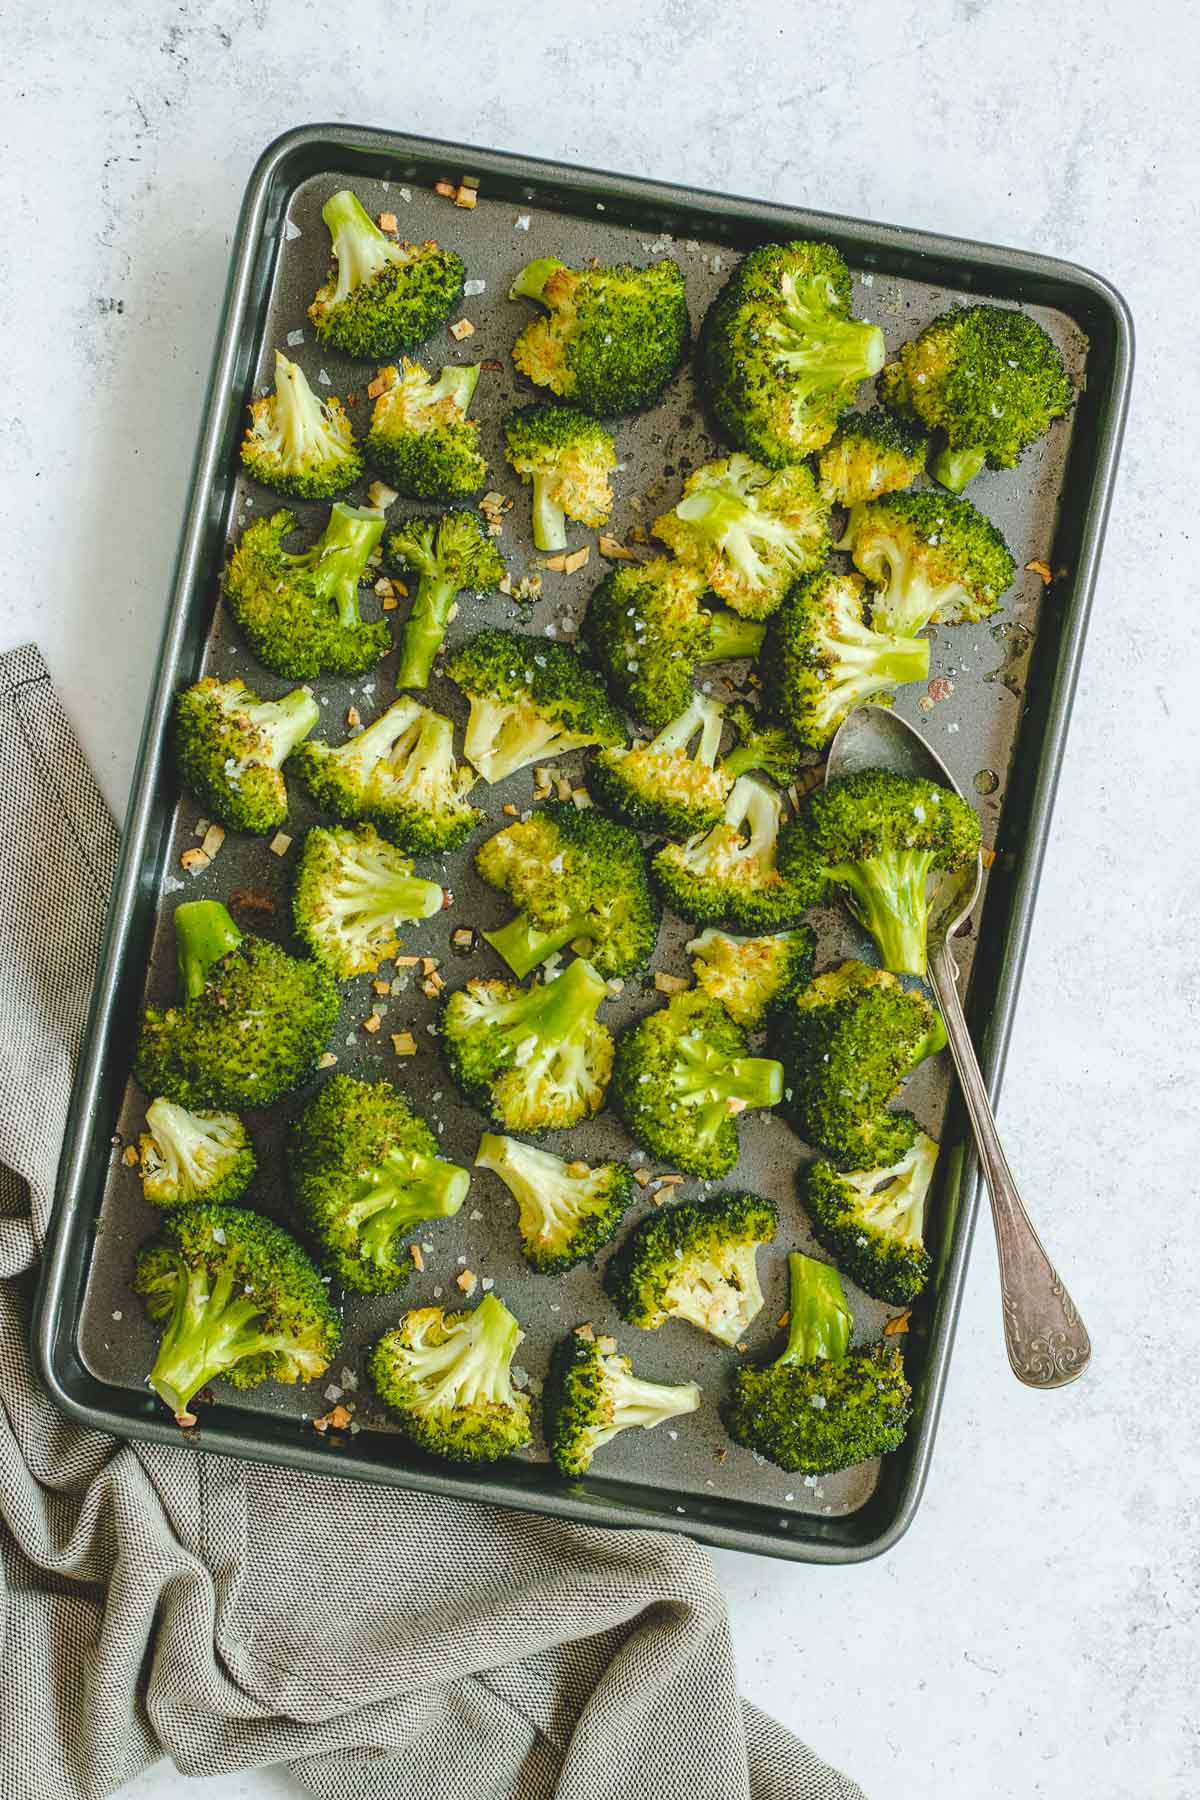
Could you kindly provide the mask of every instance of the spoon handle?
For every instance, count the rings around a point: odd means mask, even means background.
[[[1091,1356],[1090,1340],[1082,1319],[1043,1247],[1023,1205],[1006,1159],[958,993],[957,970],[948,939],[931,946],[930,978],[945,1024],[950,1048],[970,1118],[990,1198],[999,1259],[1004,1331],[1010,1365],[1019,1380],[1036,1388],[1057,1388],[1081,1375]]]

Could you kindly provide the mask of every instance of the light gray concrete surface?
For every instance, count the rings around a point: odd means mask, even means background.
[[[0,499],[8,573],[0,589],[0,649],[36,637],[114,808],[123,803],[167,586],[238,199],[257,152],[283,128],[311,119],[359,120],[1035,248],[1096,266],[1128,295],[1140,335],[1134,409],[1010,1060],[1001,1118],[1017,1171],[1094,1334],[1095,1364],[1083,1383],[1055,1396],[1023,1391],[1006,1371],[991,1242],[978,1238],[931,1483],[914,1530],[887,1560],[838,1573],[721,1555],[745,1690],[883,1799],[1193,1800],[1199,1792],[1196,1399],[1191,1373],[1198,1114],[1194,455],[1189,440],[1200,397],[1195,325],[1200,147],[1195,100],[1200,26],[1183,0],[1079,8],[1059,0],[827,0],[822,7],[622,0],[610,3],[313,6],[302,0],[132,0],[114,9],[17,3],[4,8],[0,119],[6,194],[7,371],[0,393]],[[283,1775],[250,1774],[192,1784],[160,1768],[128,1790],[140,1800],[259,1800],[296,1792]]]

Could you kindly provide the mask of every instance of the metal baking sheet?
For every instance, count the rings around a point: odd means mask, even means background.
[[[507,357],[530,308],[506,300],[510,280],[531,256],[554,253],[571,262],[675,257],[684,273],[694,328],[740,252],[769,237],[825,236],[841,246],[855,273],[855,313],[881,324],[891,352],[949,304],[966,296],[1023,304],[1055,337],[1082,392],[1075,408],[1011,473],[980,476],[970,494],[1006,533],[1021,572],[996,619],[936,633],[930,672],[951,688],[906,690],[899,710],[926,732],[979,808],[996,858],[975,933],[964,942],[970,1018],[994,1095],[998,1086],[1120,435],[1131,361],[1131,329],[1120,296],[1092,274],[1033,256],[350,127],[316,127],[288,134],[264,155],[246,195],[162,654],[129,807],[123,854],[61,1172],[53,1241],[43,1269],[36,1342],[45,1380],[71,1415],[119,1434],[177,1442],[180,1435],[143,1384],[155,1338],[129,1288],[133,1257],[157,1222],[121,1152],[142,1130],[144,1098],[126,1077],[139,1006],[173,991],[172,909],[177,900],[257,888],[276,902],[262,929],[287,941],[289,873],[312,813],[294,793],[288,857],[231,833],[211,867],[194,880],[179,868],[201,810],[179,791],[162,746],[172,693],[202,672],[239,676],[268,696],[290,687],[257,666],[216,597],[228,536],[281,500],[239,476],[236,453],[247,399],[268,385],[276,346],[300,362],[316,390],[347,396],[359,432],[368,420],[370,368],[318,346],[305,310],[329,263],[320,207],[333,190],[351,184],[370,212],[395,211],[403,237],[435,238],[461,252],[476,291],[459,308],[476,329],[462,344],[445,334],[419,354],[428,363],[492,361],[475,394],[493,486],[515,498],[500,542],[515,580],[537,569],[524,491],[503,462],[499,424],[510,403],[531,397]],[[724,1544],[810,1561],[853,1561],[887,1548],[911,1521],[929,1461],[977,1201],[977,1173],[945,1056],[909,1083],[906,1101],[944,1146],[929,1232],[937,1270],[905,1340],[916,1411],[907,1445],[886,1460],[815,1481],[784,1473],[728,1442],[717,1412],[737,1356],[682,1324],[645,1334],[622,1324],[602,1292],[597,1264],[555,1279],[530,1273],[520,1258],[514,1204],[495,1176],[478,1172],[462,1213],[419,1232],[427,1265],[399,1296],[344,1297],[344,1347],[321,1384],[219,1395],[185,1442],[207,1449],[602,1521],[660,1525]],[[363,1373],[365,1348],[406,1306],[459,1299],[453,1280],[464,1265],[494,1283],[527,1332],[517,1358],[536,1390],[555,1338],[584,1318],[612,1331],[648,1377],[703,1385],[702,1411],[654,1434],[623,1433],[580,1485],[560,1482],[541,1447],[491,1470],[456,1470],[416,1456],[393,1430],[362,1379],[352,1433],[318,1436],[310,1421],[330,1408],[325,1386]],[[335,1049],[341,1071],[390,1079],[436,1124],[444,1153],[469,1165],[484,1123],[449,1081],[432,1030],[438,1009],[411,976],[373,1037],[361,1027],[375,1000],[367,977],[345,985]],[[610,531],[620,539],[673,503],[689,470],[718,453],[688,368],[657,407],[614,427],[620,462]],[[767,1303],[748,1336],[750,1358],[770,1355],[784,1303],[786,1249],[814,1247],[794,1190],[803,1149],[780,1117],[744,1119],[740,1165],[726,1182],[772,1196],[782,1211],[777,1246],[759,1255]],[[501,967],[485,944],[464,955],[449,940],[454,928],[498,924],[511,909],[473,874],[470,847],[417,865],[453,890],[453,908],[409,931],[405,950],[438,956],[449,985]],[[604,569],[591,533],[575,528],[570,546],[593,543],[590,564],[572,577],[547,571],[536,603],[464,599],[449,641],[489,622],[569,640]],[[391,701],[394,656],[363,679],[318,681],[323,732],[339,740],[350,705],[367,720]],[[303,1093],[250,1120],[262,1167],[251,1203],[288,1222],[279,1138]],[[631,1153],[624,1129],[610,1113],[551,1143],[592,1159]],[[838,912],[817,914],[820,964],[860,951],[863,942]],[[615,1030],[661,1001],[650,981],[632,981],[604,1013]],[[501,806],[530,807],[531,769],[474,796],[501,825]],[[654,966],[686,975],[688,926],[667,920]],[[848,1284],[857,1337],[873,1338],[888,1312]],[[433,191],[435,180],[479,177],[479,205],[467,212]],[[434,680],[430,702],[462,721],[466,706],[453,685]],[[397,1060],[389,1033],[409,1029],[418,1056]],[[288,501],[311,536],[326,509]],[[1023,565],[1037,558],[1064,572],[1048,587]],[[389,522],[421,508],[397,501]],[[628,1224],[654,1204],[641,1193]],[[712,691],[733,692],[717,669]],[[578,779],[583,758],[561,765]]]

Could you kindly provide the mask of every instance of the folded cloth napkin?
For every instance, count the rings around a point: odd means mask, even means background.
[[[49,1221],[59,1148],[117,844],[115,829],[33,646],[0,657],[0,1629],[0,1800],[100,1800],[162,1754],[197,1776],[284,1762],[306,1792],[339,1800],[831,1800],[863,1800],[861,1791],[737,1695],[724,1605],[707,1553],[681,1536],[588,1528],[527,1514],[296,1474],[215,1456],[124,1444],[68,1425],[38,1387],[27,1354],[32,1275]]]

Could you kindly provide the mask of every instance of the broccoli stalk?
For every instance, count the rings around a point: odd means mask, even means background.
[[[793,1252],[789,1257],[789,1311],[785,1349],[776,1360],[776,1366],[805,1365],[821,1359],[840,1360],[848,1351],[852,1319],[836,1267]]]
[[[337,281],[331,304],[338,304],[345,300],[352,290],[370,281],[397,260],[398,247],[376,226],[352,191],[345,189],[332,196],[323,207],[322,216],[333,241],[333,252],[337,266]]]
[[[497,586],[505,574],[505,564],[477,515],[462,509],[444,514],[438,520],[414,519],[390,536],[386,547],[391,563],[418,575],[418,587],[403,634],[396,683],[398,689],[425,687],[435,656],[440,649],[460,591],[484,592]]]
[[[474,1166],[494,1172],[518,1202],[520,1232],[526,1260],[542,1273],[561,1273],[590,1257],[611,1239],[633,1195],[633,1178],[626,1164],[610,1163],[592,1166],[580,1161],[565,1162],[557,1156],[506,1136],[485,1132],[479,1144]]]
[[[181,990],[186,1001],[195,999],[203,993],[211,967],[243,941],[243,935],[222,903],[205,900],[181,903],[174,913],[177,965]]]
[[[529,1442],[529,1398],[512,1387],[510,1364],[522,1334],[518,1321],[494,1294],[489,1293],[474,1310],[448,1314],[433,1306],[410,1312],[374,1346],[370,1358],[371,1374],[381,1398],[396,1416],[401,1430],[427,1453],[455,1461],[488,1463],[522,1448]]]
[[[982,445],[953,450],[947,445],[939,451],[930,464],[930,472],[934,479],[955,494],[960,493],[984,466],[988,453]]]
[[[291,566],[311,571],[314,591],[318,597],[332,602],[336,608],[339,624],[344,628],[354,628],[360,625],[358,590],[371,555],[379,541],[383,527],[382,516],[375,509],[356,509],[338,502],[332,509],[326,529],[321,538],[307,551],[284,557]]]
[[[590,1325],[581,1327],[556,1345],[544,1397],[545,1435],[552,1459],[562,1474],[576,1477],[585,1474],[597,1452],[624,1430],[640,1428],[648,1431],[668,1419],[696,1411],[702,1395],[696,1383],[671,1385],[648,1381],[634,1374],[629,1358],[620,1354],[613,1338],[595,1335]]]
[[[939,852],[934,847],[918,849],[887,849],[860,861],[828,865],[828,879],[846,890],[848,908],[875,940],[883,967],[894,972],[925,975],[929,903],[928,878]]]
[[[211,1280],[209,1269],[195,1266],[181,1275],[156,1360],[147,1380],[176,1416],[186,1413],[188,1403],[200,1388],[247,1359],[279,1350],[286,1340],[277,1332],[264,1327],[262,1301],[258,1295],[244,1296],[236,1267],[232,1264]]]
[[[241,445],[241,459],[249,474],[274,490],[310,499],[330,498],[346,490],[362,472],[362,460],[354,440],[351,424],[337,398],[322,399],[314,394],[299,366],[275,351],[275,391],[250,403],[251,422]]]
[[[526,298],[542,302],[546,282],[555,271],[568,266],[558,258],[546,256],[534,259],[521,270],[509,289],[509,299]]]
[[[685,1107],[691,1112],[695,1139],[703,1151],[713,1144],[727,1118],[752,1108],[774,1107],[782,1096],[782,1066],[772,1059],[746,1056],[731,1059],[696,1035],[679,1038],[676,1062],[664,1081],[670,1104]]]
[[[521,981],[544,961],[576,939],[587,936],[589,916],[585,911],[554,927],[542,931],[527,913],[521,912],[514,916],[505,926],[481,934],[517,977]]]
[[[570,517],[594,528],[606,522],[614,499],[607,477],[618,461],[612,437],[594,418],[574,408],[530,406],[512,411],[505,420],[506,459],[526,484],[532,483],[532,523],[535,548],[542,551],[561,551],[567,547],[566,519]]]
[[[432,1219],[453,1217],[461,1209],[471,1178],[464,1168],[438,1158],[396,1150],[361,1179],[359,1196],[347,1202],[342,1216],[347,1229],[357,1237],[362,1260],[381,1267],[388,1259],[395,1239],[419,1223]]]

